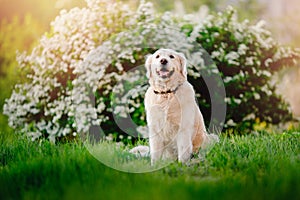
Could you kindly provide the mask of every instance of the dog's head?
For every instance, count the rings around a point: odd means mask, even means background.
[[[147,76],[149,79],[153,79],[157,80],[158,79],[162,81],[167,81],[173,77],[174,76],[179,76],[185,79],[187,78],[186,61],[186,60],[185,56],[181,53],[175,52],[174,50],[168,49],[158,49],[154,54],[149,56],[146,61]]]

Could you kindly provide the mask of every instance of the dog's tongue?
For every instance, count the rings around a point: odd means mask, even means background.
[[[169,72],[167,71],[160,71],[160,75],[163,76],[168,76]]]

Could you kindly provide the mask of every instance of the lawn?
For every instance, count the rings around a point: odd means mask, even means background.
[[[154,172],[137,174],[121,172],[107,167],[90,154],[82,142],[64,143],[54,145],[47,141],[33,142],[20,136],[4,134],[0,134],[0,199],[257,199],[300,199],[300,134],[296,132],[289,132],[280,134],[267,134],[240,136],[228,136],[222,135],[220,142],[208,151],[201,152],[202,159],[195,160],[187,166],[179,163],[174,163],[164,168]],[[126,151],[123,155],[129,155]],[[119,157],[123,154],[119,152]]]

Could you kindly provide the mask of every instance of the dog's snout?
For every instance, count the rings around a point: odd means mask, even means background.
[[[160,60],[160,62],[162,65],[166,65],[168,63],[167,59],[164,58]]]

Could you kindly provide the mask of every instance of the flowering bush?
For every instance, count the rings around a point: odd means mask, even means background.
[[[51,24],[52,29],[50,33],[46,33],[41,39],[38,45],[29,55],[25,53],[19,55],[17,59],[22,70],[27,73],[28,83],[17,85],[10,98],[6,103],[4,107],[4,113],[9,115],[9,126],[16,128],[20,128],[26,133],[34,139],[42,136],[48,136],[50,140],[54,141],[56,137],[77,134],[74,122],[72,98],[71,97],[73,85],[72,81],[76,78],[76,70],[90,51],[114,34],[121,31],[128,24],[128,17],[134,15],[127,6],[119,3],[109,3],[105,1],[97,0],[89,0],[87,8],[75,8],[69,11],[62,11],[58,17]]]
[[[256,121],[261,121],[274,124],[278,124],[291,119],[291,115],[288,105],[283,101],[282,97],[276,94],[276,83],[272,83],[271,79],[276,71],[288,66],[295,66],[299,58],[299,52],[295,51],[290,48],[281,46],[271,37],[271,33],[265,29],[263,20],[254,25],[250,25],[248,19],[241,23],[237,21],[235,9],[228,8],[226,12],[214,16],[210,16],[203,22],[195,26],[188,27],[190,35],[196,34],[196,40],[210,55],[217,66],[224,81],[227,96],[225,100],[227,104],[226,127],[238,126],[239,129],[252,128]],[[209,102],[207,91],[200,88],[199,92],[206,101]],[[209,113],[209,106],[203,106],[203,110],[205,114]],[[200,81],[194,80],[195,84]]]
[[[188,21],[174,18],[170,13],[156,14],[151,4],[142,2],[136,12],[121,3],[110,3],[104,0],[87,0],[87,8],[74,8],[68,12],[63,11],[52,24],[52,31],[42,37],[39,44],[30,55],[24,54],[19,55],[18,59],[20,67],[27,72],[28,83],[17,85],[4,107],[4,113],[8,115],[10,126],[21,129],[34,139],[42,136],[47,137],[52,141],[59,137],[70,136],[88,132],[94,126],[101,126],[106,132],[125,131],[136,136],[136,129],[140,130],[143,128],[128,126],[126,121],[124,128],[120,119],[125,118],[130,114],[137,125],[141,126],[145,125],[145,118],[143,108],[143,95],[147,87],[143,65],[146,55],[161,47],[170,48],[184,53],[189,61],[188,72],[191,81],[194,85],[199,98],[199,103],[203,113],[209,120],[210,110],[210,101],[205,84],[199,73],[215,74],[219,72],[208,67],[201,46],[208,52],[216,63],[226,86],[227,98],[219,101],[226,101],[228,107],[227,126],[250,122],[256,118],[274,123],[283,118],[288,112],[284,103],[274,92],[274,87],[269,82],[273,69],[277,69],[297,55],[293,51],[279,47],[272,39],[267,31],[259,24],[252,26],[246,23],[238,23],[234,18],[234,11],[230,8],[226,13],[215,16],[210,16],[204,21],[194,24]]]

